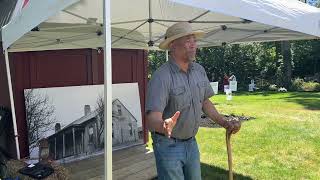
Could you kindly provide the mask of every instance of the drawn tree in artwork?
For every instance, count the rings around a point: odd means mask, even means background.
[[[47,95],[31,89],[32,90],[25,90],[25,99],[26,111],[26,115],[28,130],[28,135],[29,145],[30,151],[37,146],[37,142],[42,138],[44,138],[45,133],[50,130],[54,130],[54,124],[56,123],[55,112],[55,108],[53,104],[51,103],[50,99]]]
[[[95,109],[97,113],[97,121],[98,125],[97,132],[98,132],[97,135],[98,142],[100,147],[103,148],[104,144],[104,110],[105,106],[104,101],[104,96],[100,94],[97,98],[96,100]]]

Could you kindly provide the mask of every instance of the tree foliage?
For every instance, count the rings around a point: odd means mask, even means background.
[[[289,86],[292,80],[296,78],[299,78],[316,81],[320,73],[320,40],[303,40],[301,41],[277,42],[253,43],[249,43],[219,46],[217,47],[199,48],[197,54],[197,62],[205,68],[210,81],[219,81],[221,85],[224,74],[230,75],[234,74],[237,78],[238,82],[238,87],[241,89],[246,89],[251,79],[264,82],[263,84],[275,84],[279,87],[285,86]],[[149,76],[165,62],[165,52],[161,51],[149,51]],[[286,46],[282,45],[286,43]]]

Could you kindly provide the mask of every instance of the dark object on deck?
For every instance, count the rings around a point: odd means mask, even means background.
[[[6,161],[7,161],[5,156],[2,152],[0,148],[0,179],[6,177],[7,175],[6,170],[7,172]]]
[[[42,179],[51,175],[54,171],[52,167],[48,165],[40,163],[38,163],[31,167],[27,166],[19,170],[19,173],[30,176],[31,177],[37,179]]]
[[[14,144],[13,134],[12,121],[11,112],[9,108],[0,106],[0,150],[6,157],[7,158],[13,158],[13,155],[11,151],[10,153],[10,147],[13,143]]]
[[[14,178],[5,178],[2,180],[21,180],[20,177],[16,177]]]

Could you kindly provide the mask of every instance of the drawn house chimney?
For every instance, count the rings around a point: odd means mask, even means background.
[[[55,132],[57,132],[61,130],[61,124],[60,123],[56,123],[55,126]]]
[[[91,109],[90,105],[85,105],[84,108],[84,116],[87,116],[91,111]]]

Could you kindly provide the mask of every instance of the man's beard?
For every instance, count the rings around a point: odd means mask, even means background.
[[[192,53],[188,54],[187,61],[190,63],[194,61],[195,61],[196,54],[190,54]]]

